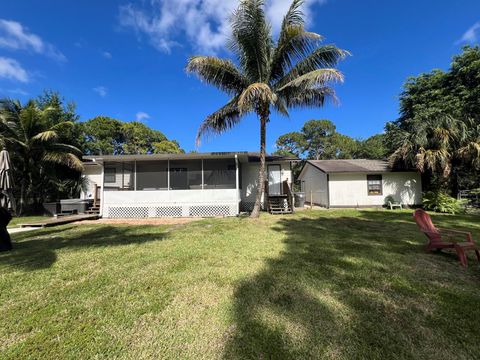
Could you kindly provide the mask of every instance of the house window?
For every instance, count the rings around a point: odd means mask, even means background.
[[[116,183],[116,168],[111,167],[109,168],[105,168],[104,177],[104,182],[107,183]]]
[[[367,175],[367,179],[368,195],[373,195],[371,196],[378,195],[382,195],[382,175]]]

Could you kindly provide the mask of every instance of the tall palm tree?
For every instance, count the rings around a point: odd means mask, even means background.
[[[35,101],[30,101],[23,107],[19,101],[3,98],[0,102],[0,146],[9,151],[14,159],[14,167],[19,172],[20,186],[20,214],[24,211],[26,203],[26,194],[30,195],[35,198],[40,193],[42,181],[49,176],[46,165],[53,164],[66,166],[72,169],[80,171],[83,167],[80,159],[81,151],[73,145],[62,142],[62,136],[73,126],[73,122],[60,119],[56,116],[58,109],[53,107],[39,108]],[[15,158],[19,162],[15,165]]]
[[[283,115],[288,116],[288,109],[299,107],[321,107],[329,100],[336,102],[335,92],[331,86],[332,82],[343,82],[343,74],[333,67],[349,53],[332,45],[321,45],[322,36],[304,30],[304,16],[300,9],[304,0],[294,0],[283,20],[278,40],[274,41],[270,25],[265,17],[263,0],[241,0],[237,10],[232,14],[231,23],[232,35],[228,46],[237,59],[237,64],[230,60],[209,56],[193,56],[188,60],[187,72],[194,73],[202,80],[227,93],[231,98],[225,105],[205,119],[198,130],[197,141],[203,136],[213,133],[221,133],[237,125],[243,116],[249,113],[254,113],[258,116],[260,124],[260,165],[255,206],[251,217],[258,217],[265,183],[265,156],[266,128],[272,109]]]

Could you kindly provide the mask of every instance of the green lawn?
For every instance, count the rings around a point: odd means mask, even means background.
[[[23,217],[13,217],[8,226],[8,228],[15,228],[19,226],[19,224],[36,222],[51,218],[52,217],[44,216],[25,216]]]
[[[412,221],[411,212],[333,210],[329,211],[308,211],[280,217],[264,215],[257,222],[246,218],[213,219],[172,226],[145,226],[69,225],[13,235],[16,251],[0,254],[0,359],[40,358],[57,359],[79,358],[160,359],[198,358],[251,359],[378,359],[399,358],[422,359],[472,359],[480,356],[480,267],[471,255],[469,269],[462,269],[453,254],[427,254],[422,250],[425,240]],[[471,215],[457,216],[435,215],[433,220],[441,226],[471,230],[480,243],[480,217]]]

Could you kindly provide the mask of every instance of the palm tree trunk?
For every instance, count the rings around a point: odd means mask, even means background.
[[[268,105],[265,111],[264,109],[260,115],[260,165],[259,172],[255,205],[251,214],[251,218],[258,218],[260,213],[261,207],[261,203],[262,197],[265,191],[265,173],[266,165],[265,167],[266,157],[266,125],[269,120],[269,110]],[[266,201],[267,199],[263,200]]]

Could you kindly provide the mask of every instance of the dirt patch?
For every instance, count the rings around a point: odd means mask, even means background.
[[[190,222],[202,220],[202,218],[148,218],[144,219],[109,219],[87,220],[74,223],[77,224],[107,224],[130,225],[172,225],[189,223]]]

